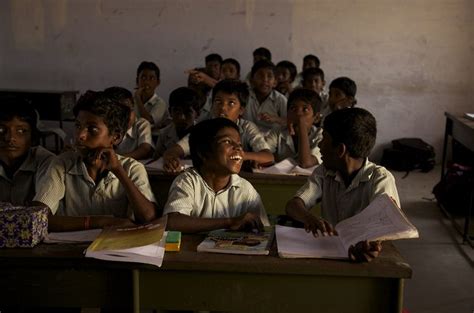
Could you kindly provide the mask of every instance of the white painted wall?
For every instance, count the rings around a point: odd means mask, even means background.
[[[373,158],[380,157],[382,147],[392,139],[405,136],[421,137],[436,146],[439,157],[444,130],[444,111],[474,111],[473,97],[474,73],[474,0],[413,0],[409,1],[367,0],[285,0],[157,0],[153,1],[137,0],[12,0],[0,2],[0,88],[43,89],[51,90],[76,89],[81,91],[117,85],[133,88],[136,68],[140,61],[149,60],[158,63],[162,71],[162,84],[157,91],[167,100],[170,90],[186,83],[185,69],[204,64],[204,56],[213,51],[241,61],[244,76],[250,68],[252,51],[258,46],[267,46],[273,53],[275,61],[289,59],[299,67],[304,54],[313,53],[319,56],[327,76],[327,83],[337,76],[349,76],[358,83],[358,104],[374,112],[379,124],[379,136]]]

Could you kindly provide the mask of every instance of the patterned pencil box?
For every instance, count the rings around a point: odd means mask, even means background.
[[[11,248],[16,247],[33,247],[40,242],[41,242],[47,233],[48,225],[48,209],[45,207],[32,207],[12,206],[6,203],[0,203],[0,248],[7,247]]]

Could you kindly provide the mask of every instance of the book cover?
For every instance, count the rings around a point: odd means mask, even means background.
[[[401,210],[388,195],[384,194],[379,196],[363,210],[360,213],[338,223],[335,228],[339,235],[337,236],[324,236],[314,237],[312,233],[308,233],[303,229],[276,225],[276,234],[278,253],[280,257],[291,258],[348,258],[348,250],[350,246],[360,241],[367,240],[371,241],[380,240],[392,240],[410,238],[418,238],[418,232],[414,225],[409,221]]]
[[[198,245],[197,250],[199,252],[210,252],[232,254],[261,255],[268,255],[273,237],[273,227],[265,227],[264,231],[259,233],[224,230],[218,230],[209,232],[205,240]]]
[[[86,250],[85,256],[99,259],[115,261],[144,263],[161,266],[164,255],[166,238],[165,230],[166,226],[166,216],[147,224],[134,227],[111,227],[104,229]]]
[[[257,169],[253,169],[253,172],[258,173],[270,174],[283,175],[300,175],[307,176],[311,175],[314,170],[318,165],[308,168],[303,168],[297,165],[297,163],[293,158],[288,158],[281,161],[271,166],[265,168]]]

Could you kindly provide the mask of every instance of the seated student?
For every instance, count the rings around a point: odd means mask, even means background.
[[[170,189],[168,199],[164,209],[164,214],[168,214],[167,229],[191,233],[209,231],[216,229],[246,230],[261,229],[263,225],[268,226],[269,222],[260,196],[250,183],[238,175],[245,155],[240,142],[239,127],[233,122],[226,118],[216,118],[202,122],[193,127],[190,134],[189,143],[194,167],[179,175],[174,181]]]
[[[218,80],[220,77],[222,58],[219,54],[214,53],[207,55],[205,58],[205,67],[211,78]]]
[[[44,179],[49,165],[55,156],[53,153],[38,145],[39,139],[39,132],[36,125],[37,121],[37,115],[33,108],[24,100],[13,97],[1,97],[0,104],[2,108],[0,111],[0,202],[8,202],[14,205],[22,206],[29,205],[35,194],[38,187]]]
[[[357,91],[357,87],[355,82],[351,79],[347,77],[339,77],[332,81],[329,87],[329,92],[328,105],[332,113],[333,112],[345,108],[349,107],[353,107],[356,105],[357,101],[355,97]]]
[[[128,124],[128,129],[119,145],[117,146],[116,153],[126,157],[130,157],[139,160],[150,158],[152,156],[154,148],[152,138],[151,124],[145,118],[137,118],[132,94],[129,90],[121,87],[109,87],[103,91],[110,97],[114,99],[117,104],[127,106],[130,110],[130,114]]]
[[[327,103],[328,101],[328,93],[324,90],[325,84],[325,76],[324,71],[320,68],[309,68],[304,70],[302,74],[302,86],[303,88],[312,90],[318,93],[322,101],[321,113],[324,118],[326,116],[331,112]]]
[[[243,148],[245,152],[243,160],[252,162],[254,167],[260,164],[272,163],[274,158],[263,136],[255,124],[240,117],[245,110],[246,100],[248,97],[248,87],[245,83],[235,80],[222,80],[213,88],[213,99],[212,114],[213,118],[222,117],[229,119],[238,125],[240,135],[242,140]],[[164,155],[164,167],[166,171],[173,172],[178,172],[182,170],[180,158],[190,155],[189,137],[185,137],[177,143],[177,144],[166,151]]]
[[[253,52],[253,64],[257,63],[259,61],[263,60],[272,61],[272,55],[269,49],[268,49],[264,47],[262,47],[255,49]],[[251,84],[251,70],[246,76],[245,80],[250,86]]]
[[[371,162],[367,158],[375,144],[376,134],[376,121],[372,114],[360,107],[348,110],[339,110],[332,113],[324,120],[323,139],[320,144],[323,163],[312,173],[307,182],[286,205],[286,213],[294,219],[303,223],[306,230],[316,235],[318,230],[324,234],[335,235],[333,225],[358,213],[366,207],[379,195],[385,193],[392,197],[399,206],[399,200],[394,178],[388,170]],[[380,242],[361,242],[349,248],[349,255],[352,260],[363,261],[368,261],[377,256],[381,249]],[[308,211],[321,198],[321,218],[314,215]]]
[[[137,112],[139,117],[142,117],[149,121],[152,125],[153,129],[160,129],[170,123],[170,119],[167,107],[167,105],[164,100],[157,95],[155,91],[160,84],[160,70],[156,64],[152,62],[143,61],[139,66],[137,70],[137,78],[136,76],[137,89],[134,96]]]
[[[276,73],[277,85],[275,89],[286,97],[288,98],[289,94],[294,90],[292,85],[295,79],[297,72],[296,66],[292,62],[284,60],[279,62],[276,66]]]
[[[48,207],[52,214],[49,219],[49,231],[59,231],[80,230],[92,228],[100,228],[110,225],[133,225],[133,222],[144,223],[153,220],[156,216],[155,198],[151,190],[146,170],[142,164],[131,158],[127,158],[116,154],[114,149],[121,140],[127,129],[130,108],[118,104],[103,92],[93,92],[89,91],[79,99],[73,110],[75,117],[75,142],[76,151],[71,151],[61,154],[51,163],[45,182],[39,186],[36,195],[33,200]]]
[[[156,159],[163,156],[164,152],[175,144],[186,135],[189,133],[190,129],[194,124],[199,114],[200,106],[198,94],[193,90],[187,87],[179,87],[171,92],[169,99],[169,108],[172,119],[172,123],[159,131],[155,149],[154,158]]]
[[[243,116],[246,119],[255,123],[259,127],[262,132],[266,133],[273,128],[277,128],[286,125],[286,113],[287,98],[273,89],[276,85],[276,80],[275,76],[276,72],[276,67],[272,62],[265,60],[261,60],[254,64],[251,73],[252,87],[246,109]]]
[[[303,61],[302,68],[302,72],[298,73],[293,83],[293,88],[301,87],[302,86],[303,74],[304,71],[310,68],[320,68],[320,59],[316,56],[311,54],[304,56]]]
[[[317,93],[311,90],[299,88],[293,91],[290,95],[288,100],[287,127],[271,131],[265,138],[272,152],[275,156],[275,160],[279,162],[287,158],[291,158],[295,159],[300,167],[307,168],[314,166],[321,163],[321,157],[318,145],[322,138],[322,132],[321,128],[317,128],[313,124],[319,121],[320,116],[321,100]]]
[[[239,80],[240,78],[240,64],[236,59],[230,58],[228,58],[222,61],[221,70],[221,74],[220,78],[221,80],[226,79],[232,79]]]

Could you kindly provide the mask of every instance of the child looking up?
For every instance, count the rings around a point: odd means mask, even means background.
[[[229,119],[237,124],[242,141],[244,152],[243,158],[253,163],[253,167],[259,164],[272,163],[274,159],[268,145],[265,141],[263,136],[255,124],[240,117],[245,110],[246,102],[248,95],[248,88],[245,83],[235,80],[224,80],[217,83],[213,90],[213,99],[212,114],[213,118],[222,117]],[[177,143],[177,144],[166,151],[164,155],[164,165],[166,171],[173,172],[180,171],[181,167],[180,158],[190,155],[189,138],[185,137]]]
[[[189,133],[190,129],[194,124],[199,114],[200,106],[198,94],[193,90],[187,87],[181,87],[172,91],[169,97],[169,109],[172,120],[171,124],[160,130],[155,147],[155,151],[154,158],[158,158],[162,156],[166,150],[176,144],[181,139]]]
[[[357,101],[355,97],[357,91],[357,87],[355,82],[351,79],[347,77],[339,77],[332,81],[329,87],[329,93],[328,104],[330,108],[331,112],[345,108],[349,107],[353,107],[356,105]]]
[[[147,119],[152,125],[153,129],[159,129],[167,125],[170,121],[170,119],[165,101],[156,94],[156,89],[160,84],[160,70],[156,64],[152,62],[143,61],[138,67],[136,79],[137,89],[134,95],[138,116]]]
[[[120,156],[115,153],[114,149],[120,142],[127,129],[130,111],[128,107],[118,104],[103,92],[88,92],[80,98],[73,110],[75,117],[75,145],[76,151],[71,151],[61,154],[51,163],[44,183],[40,185],[33,200],[49,207],[52,214],[49,219],[49,231],[57,231],[80,230],[91,228],[100,228],[110,225],[132,225],[132,222],[143,223],[148,222],[156,217],[155,199],[149,183],[147,173],[143,165],[134,159]]]
[[[292,62],[284,60],[286,61],[280,61],[276,66],[276,73],[277,85],[275,89],[288,98],[289,94],[294,90],[292,85],[295,79],[297,72],[296,66]]]
[[[115,151],[122,156],[129,157],[139,160],[150,158],[152,156],[154,148],[152,138],[151,124],[145,118],[137,118],[132,94],[127,89],[120,87],[111,87],[104,90],[104,92],[118,104],[127,106],[130,110],[130,114],[128,124],[128,128],[122,140]]]
[[[254,122],[264,134],[273,128],[277,128],[286,124],[286,110],[287,98],[280,93],[274,90],[277,83],[275,76],[276,72],[276,66],[270,61],[262,60],[257,62],[256,62],[252,68],[251,74],[252,90],[250,94],[247,106],[243,117],[248,120]]]
[[[0,98],[0,104],[2,108],[0,112],[0,202],[8,202],[14,205],[22,206],[29,205],[46,176],[48,166],[55,156],[53,153],[38,145],[39,139],[39,131],[36,126],[37,120],[37,115],[33,108],[25,101],[21,99],[10,97]]]
[[[387,193],[399,205],[399,200],[394,178],[391,173],[384,168],[369,161],[368,157],[375,143],[376,135],[376,121],[372,114],[361,108],[335,111],[325,118],[323,129],[323,140],[319,143],[323,162],[312,174],[306,183],[287,204],[286,213],[294,219],[303,223],[306,230],[316,235],[318,230],[325,235],[335,235],[333,225],[358,213],[370,204],[379,194]],[[377,242],[361,242],[349,249],[349,255],[352,260],[363,261],[369,261],[381,251],[381,245]],[[309,211],[319,199],[321,202],[321,217],[313,216]]]
[[[227,118],[216,118],[199,123],[191,130],[189,142],[194,167],[179,175],[172,184],[164,211],[168,216],[167,229],[190,233],[200,232],[218,229],[244,230],[261,229],[269,224],[263,204],[257,192],[249,182],[238,175],[243,161],[243,150],[240,142],[239,127]]]
[[[321,157],[318,145],[322,138],[322,129],[316,128],[313,124],[319,121],[320,116],[321,100],[317,93],[311,90],[303,89],[300,88],[293,91],[288,100],[287,127],[276,130],[272,130],[265,138],[277,162],[281,161],[287,158],[291,158],[295,159],[300,167],[308,168],[321,163]]]

